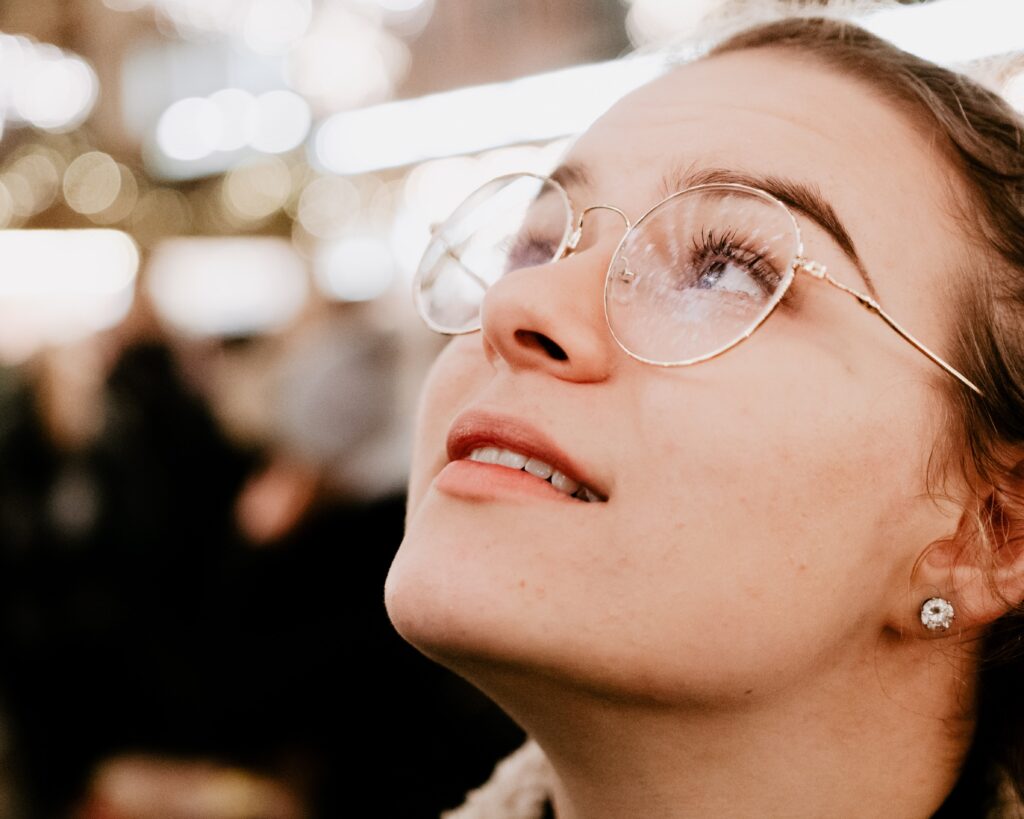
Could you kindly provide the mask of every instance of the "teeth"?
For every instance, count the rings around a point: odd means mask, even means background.
[[[526,462],[524,468],[527,472],[535,476],[546,480],[551,477],[554,471],[551,466],[535,458],[529,458]]]
[[[481,447],[470,452],[467,458],[472,461],[503,466],[514,469],[522,469],[535,476],[549,481],[558,490],[585,502],[593,502],[600,501],[600,497],[591,490],[540,460],[509,450],[496,447]]]
[[[527,457],[518,453],[502,449],[500,452],[497,462],[498,464],[515,469],[522,469],[527,463]]]
[[[497,464],[501,451],[496,447],[485,447],[471,451],[468,459],[484,463]]]
[[[571,495],[579,489],[580,484],[557,470],[552,475],[550,480],[553,486],[557,489]]]

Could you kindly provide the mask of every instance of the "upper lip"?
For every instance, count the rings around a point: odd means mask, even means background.
[[[491,446],[507,449],[539,460],[593,491],[603,500],[607,500],[608,494],[605,488],[591,476],[542,431],[520,420],[500,414],[472,409],[457,416],[450,427],[447,439],[447,455],[450,462],[464,458],[477,448]]]

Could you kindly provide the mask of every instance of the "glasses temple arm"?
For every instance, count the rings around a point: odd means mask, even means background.
[[[812,262],[807,262],[799,265],[799,268],[815,277],[826,281],[839,289],[848,293],[854,297],[866,308],[876,313],[898,334],[923,354],[981,397],[985,394],[974,384],[962,374],[937,355],[903,328],[871,297],[856,291],[836,280],[826,272],[823,267]]]

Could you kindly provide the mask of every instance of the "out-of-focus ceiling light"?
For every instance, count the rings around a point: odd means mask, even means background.
[[[287,76],[289,85],[304,96],[318,112],[328,113],[377,102],[388,98],[407,72],[410,58],[406,45],[387,31],[378,22],[347,10],[339,4],[328,4],[321,8],[310,30],[288,57]]]
[[[665,71],[665,56],[652,55],[576,67],[499,84],[478,86],[336,114],[327,119],[315,134],[314,159],[325,168],[336,173],[359,173],[418,162],[430,158],[472,153],[498,146],[551,139],[582,131],[616,99]]]
[[[223,114],[220,108],[208,98],[192,97],[174,102],[161,116],[156,129],[157,144],[163,153],[173,160],[188,161],[204,158],[218,149],[225,131]]]
[[[67,168],[63,181],[64,198],[68,205],[77,212],[86,215],[98,214],[110,207],[117,199],[121,189],[122,179],[118,163],[106,153],[94,151],[83,154],[75,159]]]
[[[317,253],[314,265],[315,279],[319,289],[330,298],[345,301],[368,301],[383,295],[391,286],[395,278],[396,262],[392,251],[388,243],[380,239],[364,236],[351,236],[324,244]]]
[[[694,35],[705,16],[721,4],[720,0],[689,0],[683,3],[676,0],[632,0],[626,19],[627,31],[633,43],[639,45],[671,42],[681,38]]]
[[[212,36],[233,36],[255,53],[271,56],[283,55],[292,49],[308,28],[313,14],[313,0],[102,0],[112,10],[129,12],[152,6],[159,19],[167,21],[179,35],[187,39],[208,38]]]
[[[545,140],[582,131],[615,100],[663,72],[669,64],[667,55],[649,54],[532,76],[501,84],[474,87],[338,113],[328,118],[316,132],[313,148],[315,162],[335,173],[360,173],[419,162],[431,158],[478,152],[495,146]],[[905,49],[940,63],[954,63],[1024,49],[1024,5],[1018,0],[935,0],[926,4],[902,6],[858,18],[861,24]],[[634,0],[663,10],[684,9],[689,16],[697,6],[654,0]],[[686,55],[681,46],[672,59]]]
[[[44,130],[59,132],[73,129],[83,122],[91,112],[98,96],[98,82],[95,72],[82,58],[64,51],[52,45],[37,43],[27,37],[0,34],[0,123],[5,118],[13,124],[28,124]]]
[[[312,0],[252,0],[246,13],[243,28],[243,40],[249,48],[257,53],[269,55],[285,55],[300,39],[309,27],[312,17]]]
[[[170,159],[185,162],[201,160],[219,151],[233,151],[248,146],[263,153],[275,154],[292,150],[303,143],[311,127],[311,111],[303,98],[291,91],[277,90],[254,96],[240,89],[224,89],[206,97],[191,97],[175,102],[161,115],[156,128],[156,143],[162,153]]]
[[[243,164],[233,169],[225,176],[221,188],[223,203],[232,221],[239,227],[267,219],[285,205],[291,193],[292,178],[288,167],[280,158],[270,157],[265,162]]]
[[[147,278],[149,292],[161,318],[179,330],[197,336],[227,336],[269,332],[281,328],[293,319],[305,304],[308,293],[308,281],[303,261],[287,240],[275,237],[191,237],[168,239],[158,244],[153,253]]]
[[[0,269],[0,358],[11,363],[22,360],[43,346],[70,342],[115,325],[124,318],[131,306],[139,261],[138,250],[128,234],[108,229],[81,230],[0,230],[0,258],[5,259]]]
[[[892,41],[901,48],[924,58],[943,64],[960,63],[983,57],[1024,49],[1024,5],[1018,0],[934,0],[919,6],[906,6],[883,10],[862,18],[858,22],[872,32]]]
[[[257,97],[251,111],[248,123],[247,135],[249,145],[260,152],[274,154],[287,152],[302,144],[310,130],[312,119],[309,105],[302,97],[293,92],[285,90],[268,91]]]

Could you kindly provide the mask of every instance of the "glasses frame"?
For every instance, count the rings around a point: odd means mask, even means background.
[[[800,225],[787,205],[771,194],[758,188],[738,183],[710,183],[694,186],[672,193],[649,208],[633,223],[620,208],[605,204],[590,205],[582,209],[574,220],[575,207],[571,197],[562,185],[552,178],[535,173],[523,172],[499,176],[481,186],[463,200],[445,222],[431,228],[431,241],[442,241],[439,230],[470,199],[486,187],[500,181],[524,178],[533,178],[550,185],[559,193],[566,206],[566,224],[560,244],[548,264],[554,263],[572,255],[580,244],[585,216],[593,210],[608,210],[618,214],[624,221],[626,229],[610,258],[604,285],[604,311],[606,326],[618,346],[630,357],[649,365],[661,367],[688,366],[716,358],[749,338],[774,311],[799,272],[829,284],[854,298],[866,309],[876,314],[898,335],[929,359],[982,398],[985,394],[965,376],[907,331],[870,296],[847,286],[830,275],[825,265],[805,257]],[[701,190],[733,190],[753,195],[778,206],[787,214],[796,236],[796,252],[783,274],[783,280],[763,314],[747,331],[718,349],[696,358],[670,362],[662,362],[640,356],[628,349],[615,333],[608,312],[608,294],[615,264],[621,251],[638,227],[660,208],[686,194]],[[421,318],[433,331],[446,335],[464,335],[480,330],[479,317],[474,326],[463,330],[452,331],[439,326],[429,318],[419,296],[422,273],[420,268],[414,280],[414,300]],[[444,243],[444,252],[478,282],[484,283],[475,273],[464,265],[448,244]]]

